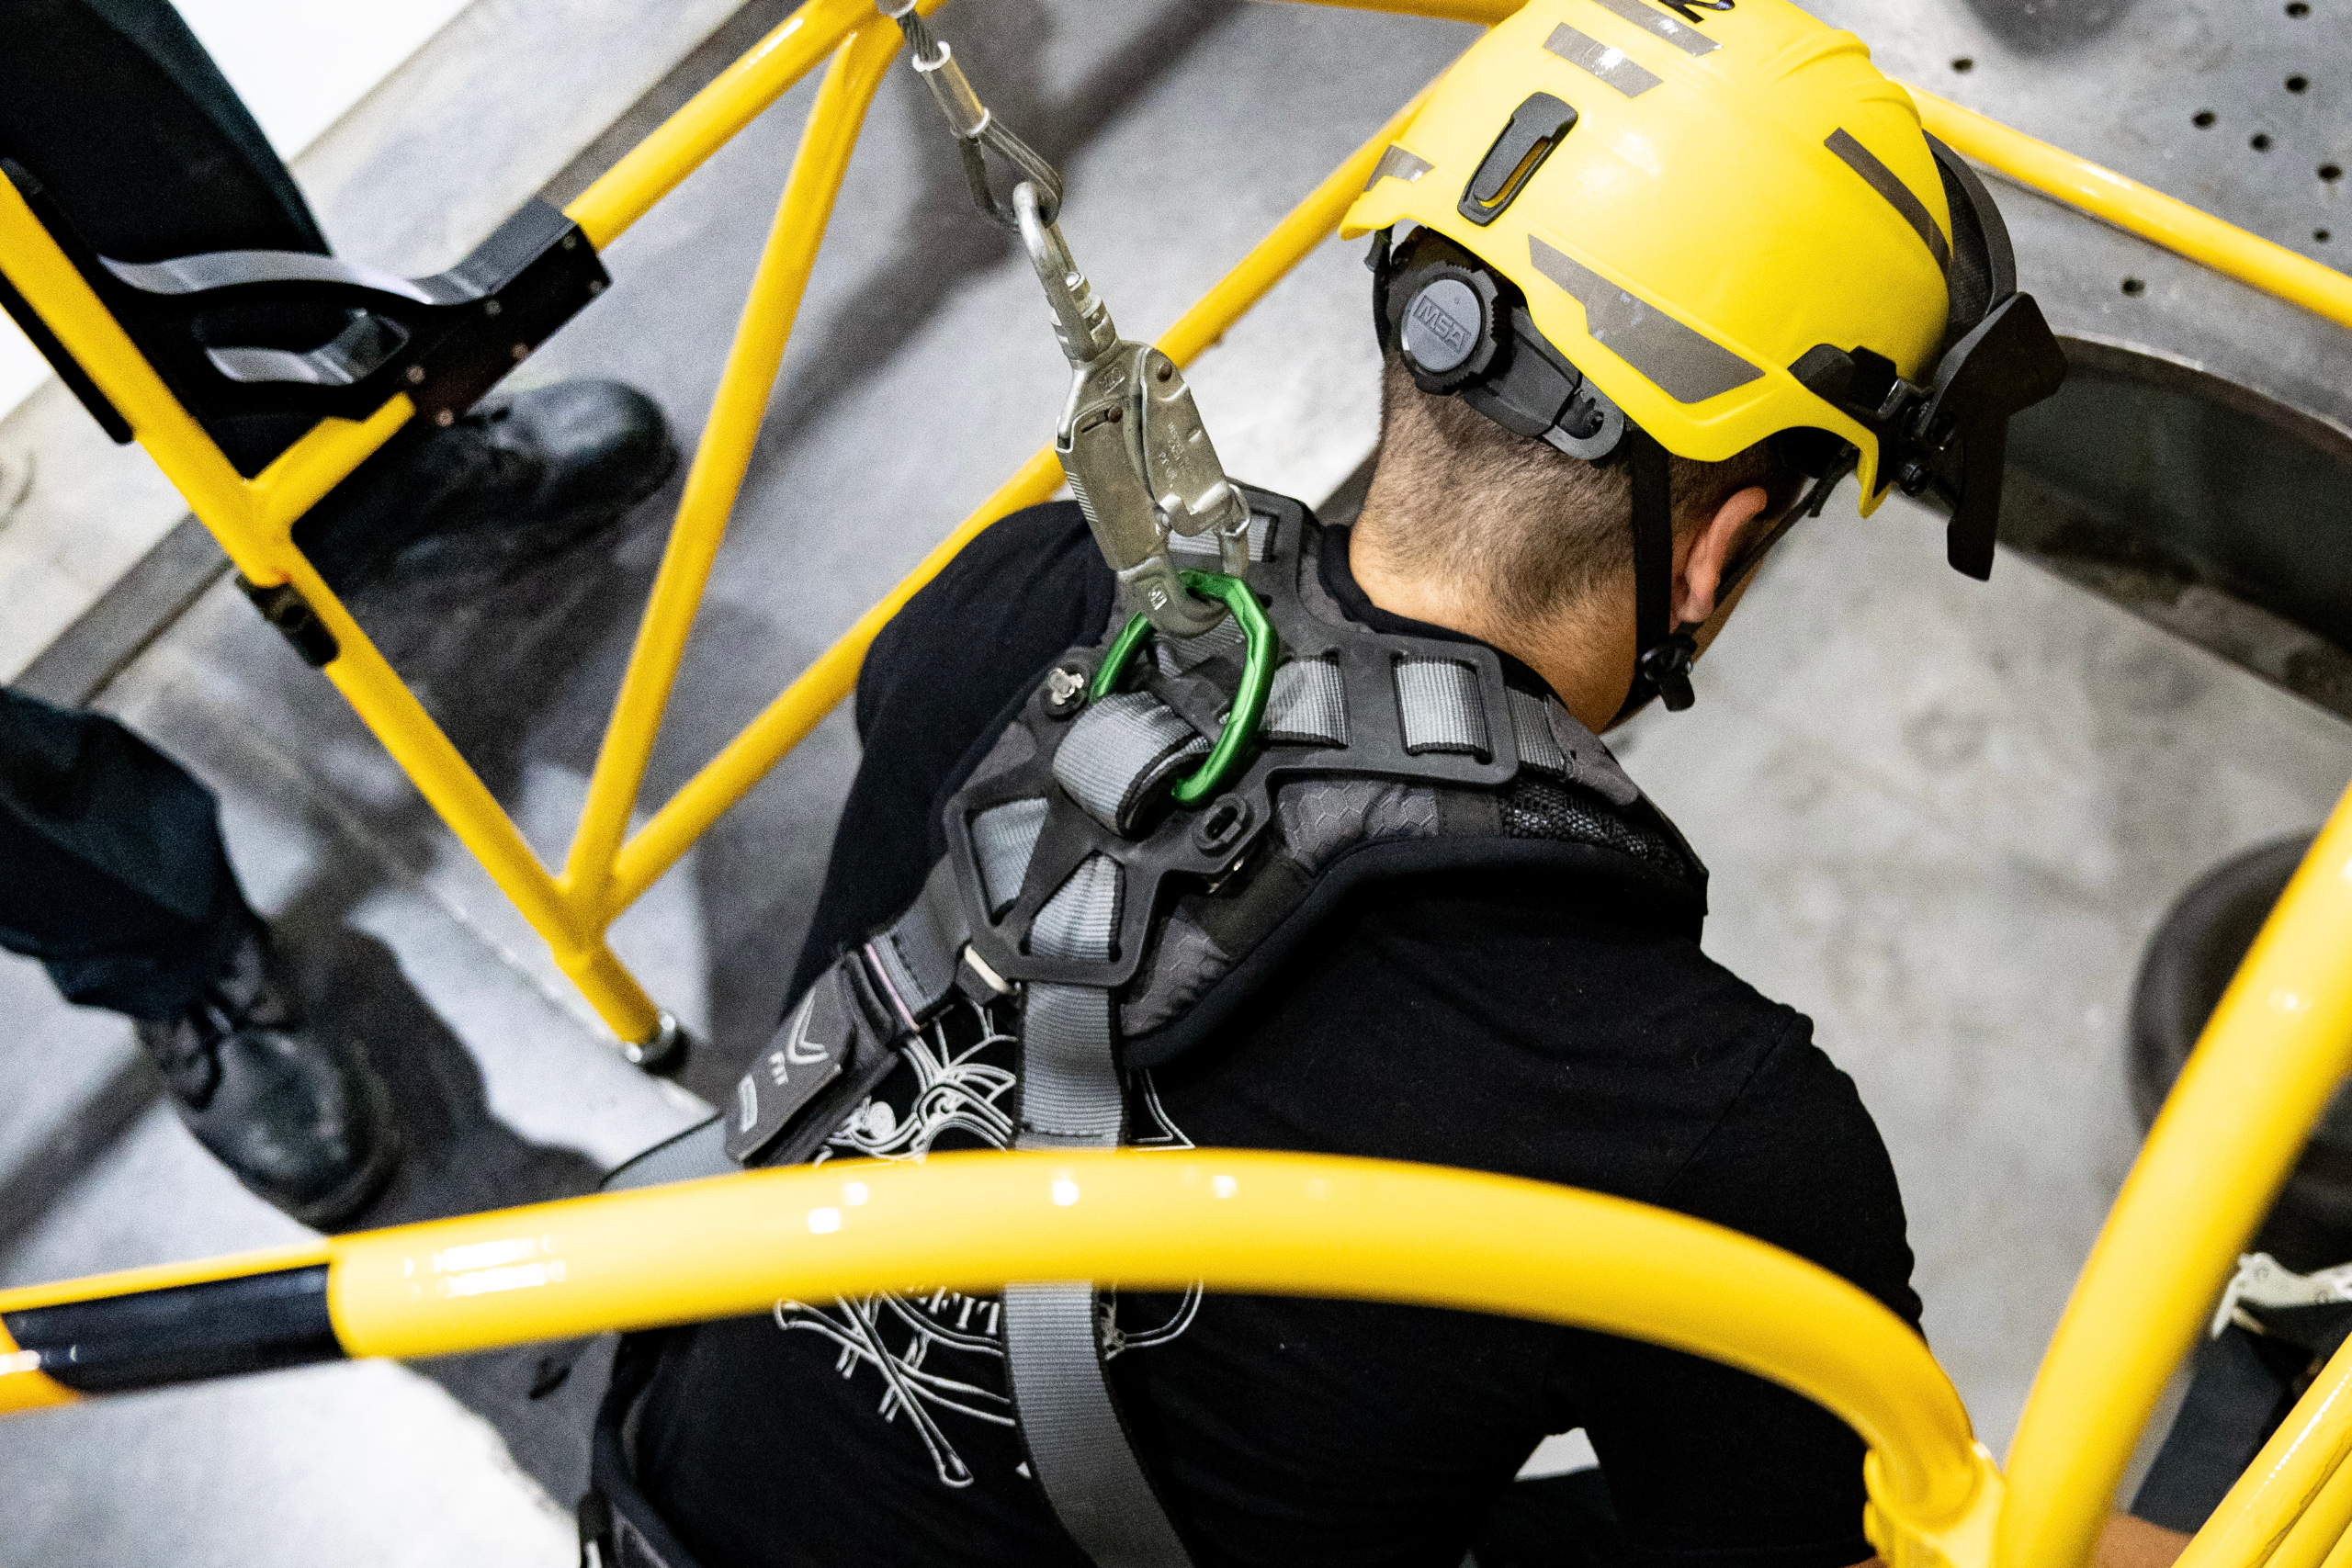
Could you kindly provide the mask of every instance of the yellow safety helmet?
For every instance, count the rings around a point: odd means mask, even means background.
[[[2031,298],[2017,293],[2011,248],[1997,209],[1962,159],[1925,134],[1909,95],[1873,66],[1864,43],[1781,0],[1532,0],[1463,56],[1387,150],[1341,228],[1344,237],[1373,231],[1377,325],[1425,391],[1456,394],[1507,426],[1582,458],[1632,463],[1642,674],[1636,682],[1687,706],[1690,630],[1661,624],[1670,594],[1671,530],[1664,452],[1717,462],[1769,439],[1816,484],[1790,516],[1816,512],[1844,472],[1857,473],[1868,513],[1894,483],[1951,509],[1951,564],[1979,579],[1989,575],[2007,419],[2057,390],[2065,362]]]

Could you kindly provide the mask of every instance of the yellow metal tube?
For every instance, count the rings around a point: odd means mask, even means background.
[[[2135,1441],[2173,1369],[2195,1339],[2237,1257],[2267,1209],[2338,1081],[2352,1064],[2352,964],[2345,961],[2345,933],[2352,929],[2352,795],[2339,803],[2225,994],[2155,1123],[2083,1271],[2034,1384],[2012,1446],[1999,1559],[2008,1568],[2075,1568],[2087,1560]]]
[[[565,210],[597,248],[604,248],[831,53],[850,32],[882,21],[870,0],[808,0],[577,197]],[[922,0],[918,11],[928,16],[945,0]]]
[[[2266,1568],[2321,1568],[2328,1554],[2344,1540],[2347,1525],[2352,1525],[2352,1463],[2341,1458],[2267,1558]]]
[[[254,527],[271,546],[290,549],[290,535],[295,523],[414,416],[414,406],[405,394],[396,394],[364,421],[322,418],[250,481]],[[266,586],[279,578],[254,578]]]
[[[756,1172],[328,1239],[329,1302],[339,1343],[353,1356],[417,1357],[761,1312],[779,1299],[821,1302],[921,1282],[978,1292],[1022,1279],[1098,1278],[1129,1288],[1179,1288],[1198,1279],[1213,1289],[1378,1300],[1506,1314],[1623,1334],[1723,1360],[1782,1382],[1847,1419],[1874,1450],[1878,1504],[1928,1520],[1959,1517],[1980,1494],[1984,1476],[1959,1398],[1916,1332],[1867,1293],[1816,1266],[1731,1230],[1623,1200],[1511,1178],[1394,1162],[1204,1149],[1198,1152],[948,1155],[913,1163],[848,1163]],[[108,1292],[82,1282],[0,1292],[0,1313]],[[235,1260],[201,1277],[257,1271],[252,1260]]]
[[[588,926],[571,946],[548,933],[558,964],[620,1041],[639,1047],[656,1044],[662,1031],[662,1013],[628,968],[623,964],[590,916],[575,907],[569,907],[570,916]],[[631,1061],[643,1059],[632,1054]]]
[[[1416,16],[1492,27],[1521,9],[1526,0],[1295,0],[1295,3],[1313,4],[1334,7]]]
[[[1004,515],[1048,499],[1063,481],[1059,464],[1050,448],[1036,454],[979,509],[929,554],[890,593],[865,613],[646,823],[617,855],[607,897],[610,908],[625,908],[641,895],[729,808],[743,796],[853,689],[867,649],[886,623],[980,531]]]
[[[1917,1334],[1862,1291],[1815,1266],[1731,1231],[1620,1199],[1487,1174],[1374,1161],[1229,1151],[1182,1153],[975,1155],[769,1171],[334,1239],[330,1296],[340,1339],[353,1354],[410,1357],[763,1311],[780,1298],[821,1302],[921,1281],[959,1290],[992,1289],[1012,1279],[1098,1278],[1132,1289],[1173,1289],[1200,1279],[1212,1289],[1385,1300],[1502,1313],[1625,1334],[1726,1361],[1788,1385],[1848,1419],[1879,1454],[1885,1502],[1925,1518],[1957,1517],[1973,1499],[1981,1479],[1964,1409]]]
[[[2352,1470],[2346,1461],[2352,1450],[2352,1341],[2342,1347],[2243,1473],[2175,1564],[2175,1568],[2259,1568],[2267,1562],[2290,1568],[2276,1556],[2301,1528],[2298,1520],[2312,1518],[2314,1530],[2324,1530],[2330,1512],[2343,1514],[2324,1540],[2303,1540],[2292,1568],[2311,1568],[2352,1519]]]
[[[885,623],[982,529],[1010,513],[1049,498],[1063,481],[1051,447],[1041,450],[815,661],[745,729],[670,800],[621,851],[616,865],[608,907],[619,909],[634,900],[853,690],[866,650]],[[1181,365],[1189,365],[1337,227],[1389,142],[1419,106],[1426,90],[1396,114],[1159,338],[1159,347]]]
[[[597,249],[605,248],[782,95],[829,56],[852,29],[878,18],[869,0],[808,0],[573,199],[564,210]]]
[[[2113,171],[2050,145],[1917,86],[1908,86],[1928,130],[1960,152],[2019,183],[2151,242],[2347,328],[2352,328],[2352,277],[2269,242]]]
[[[898,29],[868,8],[866,27],[852,34],[837,51],[811,110],[685,483],[677,513],[593,774],[563,878],[569,893],[603,919],[618,911],[605,897],[616,857],[655,743],[705,588],[750,462],[803,295],[866,111],[899,46]]]
[[[40,1371],[39,1355],[20,1351],[4,1326],[0,1326],[0,1416],[74,1403],[80,1396]]]
[[[288,548],[284,561],[287,576],[337,640],[340,652],[323,671],[429,803],[553,949],[556,958],[616,1033],[625,1041],[646,1043],[659,1032],[659,1010],[605,949],[599,926],[572,906],[496,799],[309,562]]]

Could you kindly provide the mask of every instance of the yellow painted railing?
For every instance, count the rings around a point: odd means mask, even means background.
[[[0,1314],[105,1294],[325,1263],[334,1337],[349,1355],[410,1358],[765,1312],[778,1299],[824,1301],[903,1286],[907,1280],[978,1292],[1017,1280],[1094,1277],[1131,1289],[1211,1289],[1350,1297],[1501,1313],[1625,1335],[1723,1359],[1788,1385],[1841,1416],[1871,1444],[1875,1506],[1914,1533],[1953,1529],[1998,1489],[1956,1393],[1919,1337],[1887,1308],[1829,1271],[1730,1230],[1619,1199],[1481,1173],[1321,1156],[1211,1150],[1173,1153],[950,1155],[918,1164],[849,1163],[760,1172],[331,1238],[302,1251],[0,1293]],[[56,1404],[71,1397],[37,1370],[10,1371],[0,1354],[0,1412]]]
[[[408,398],[396,395],[365,423],[326,419],[255,479],[244,480],[169,390],[11,188],[0,192],[0,267],[81,364],[250,581],[264,587],[290,581],[335,637],[340,651],[325,671],[432,805],[549,944],[556,961],[625,1044],[639,1049],[661,1038],[666,1019],[608,947],[608,926],[851,690],[866,648],[891,614],[989,522],[1052,495],[1061,478],[1049,451],[1037,454],[632,836],[626,832],[707,580],[745,473],[794,319],[868,105],[899,49],[897,30],[865,0],[810,0],[581,195],[566,210],[594,244],[605,245],[790,86],[830,60],[749,296],[560,875],[544,867],[510,818],[291,540],[293,522],[413,415]],[[1325,181],[1160,340],[1172,359],[1188,364],[1331,231],[1391,132],[1386,129]],[[1378,1],[1370,8],[1489,19],[1510,7],[1464,0]]]
[[[1820,1400],[1869,1440],[1872,1538],[1894,1564],[2075,1568],[2086,1559],[2140,1427],[2352,1056],[2352,804],[2341,805],[2266,928],[2155,1126],[2080,1280],[2022,1418],[2006,1482],[1972,1441],[1960,1403],[1916,1336],[1850,1286],[1757,1242],[1635,1204],[1475,1174],[1270,1155],[973,1156],[908,1166],[763,1173],[336,1239],[267,1258],[188,1265],[0,1294],[0,1312],[294,1266],[327,1265],[337,1335],[351,1354],[421,1355],[756,1310],[777,1297],[854,1294],[920,1278],[978,1290],[1015,1278],[1074,1277],[1352,1296],[1506,1312],[1643,1337],[1741,1365]],[[559,962],[625,1043],[655,1039],[662,1015],[606,945],[609,923],[849,691],[872,637],[979,528],[1058,487],[1055,460],[1039,452],[636,833],[626,831],[684,645],[859,127],[898,41],[866,0],[809,0],[568,209],[594,244],[606,245],[794,83],[826,69],[716,397],[563,871],[551,873],[290,540],[294,521],[414,414],[400,396],[363,421],[324,420],[254,479],[243,479],[179,403],[6,182],[0,182],[0,266],[137,434],[252,582],[294,584],[341,645],[325,672],[550,945]],[[1914,88],[1927,128],[2001,175],[2348,327],[2352,280],[2096,165]],[[2352,1351],[2338,1355],[2191,1548],[2190,1568],[2352,1568]],[[1408,108],[1335,172],[1160,340],[1187,364],[1333,230]],[[533,1289],[456,1293],[420,1283],[458,1247],[540,1247]],[[0,1411],[71,1399],[0,1336]],[[1516,9],[1515,0],[1310,0],[1489,24]]]

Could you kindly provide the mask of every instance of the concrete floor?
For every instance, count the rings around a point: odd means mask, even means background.
[[[2138,946],[2173,893],[2231,849],[2316,821],[2352,771],[2352,730],[2011,557],[1984,588],[1948,573],[1934,525],[1897,504],[1865,525],[1836,511],[1793,536],[1702,672],[1697,711],[1641,720],[1623,753],[1715,869],[1711,949],[1764,989],[1807,1010],[1882,1122],[1905,1186],[1930,1336],[1996,1450],[2006,1442],[2036,1358],[2135,1142],[2120,1072],[2120,1010]],[[334,697],[223,585],[119,679],[103,701],[220,791],[233,854],[254,897],[296,935],[320,1017],[366,1040],[396,1085],[413,1154],[370,1224],[583,1190],[602,1168],[695,1115],[693,1100],[620,1065],[530,933]],[[929,102],[903,74],[887,87],[860,151],[646,788],[663,797],[1048,434],[1065,376],[1027,269],[970,210]],[[424,1365],[335,1367],[88,1406],[0,1426],[0,1566],[144,1564],[161,1541],[189,1563],[565,1562],[594,1362],[537,1401],[545,1358],[535,1350]],[[948,32],[998,110],[1069,173],[1069,236],[1131,335],[1156,332],[1467,38],[1464,28],[1226,0],[963,0]],[[277,1242],[300,1234],[211,1166],[164,1111],[121,1024],[62,1006],[35,966],[0,962],[0,1004],[21,1021],[0,1045],[0,1285]],[[429,621],[390,609],[373,623],[545,854],[560,854],[676,486],[606,544],[550,566],[479,612]],[[687,1087],[711,1093],[769,1031],[855,754],[838,715],[755,791],[620,926],[616,942],[658,996],[713,1043]],[[805,106],[790,96],[610,252],[618,288],[531,364],[526,378],[616,374],[651,390],[692,439]],[[1316,499],[1355,468],[1374,437],[1373,361],[1356,249],[1329,245],[1202,363],[1194,381],[1228,466],[1253,480]]]

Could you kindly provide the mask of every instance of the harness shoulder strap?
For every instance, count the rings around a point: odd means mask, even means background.
[[[1102,1303],[1091,1280],[1011,1283],[1002,1295],[1001,1337],[1015,1415],[1035,1477],[1061,1525],[1099,1568],[1190,1568],[1190,1558],[1136,1451],[1107,1381],[1101,1328]],[[1035,981],[1026,987],[1020,1047],[1018,1148],[1115,1148],[1125,1137],[1126,1100],[1116,1040],[1117,1006],[1110,986]],[[1056,754],[1053,772],[1070,799],[1114,829],[1128,827],[1177,764],[1206,745],[1175,712],[1145,693],[1099,705],[1072,730]],[[1119,864],[1100,852],[1085,858],[1037,911],[1026,944],[1041,958],[1081,964],[1104,963],[1113,956],[1123,922],[1123,878]]]

